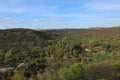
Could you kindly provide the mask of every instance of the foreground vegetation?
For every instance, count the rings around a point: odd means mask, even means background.
[[[111,28],[105,29],[107,28],[99,29],[77,29],[53,30],[35,31],[27,29],[19,29],[1,30],[0,33],[0,80],[120,80],[120,28],[118,27],[116,28]]]

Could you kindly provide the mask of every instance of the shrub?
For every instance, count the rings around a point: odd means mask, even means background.
[[[86,72],[82,64],[80,63],[76,63],[72,64],[69,68],[64,68],[59,71],[59,76],[60,80],[86,80],[85,76],[86,78]]]
[[[115,80],[113,79],[114,77],[114,76],[112,72],[113,72],[112,66],[111,68],[109,65],[102,63],[95,63],[93,64],[92,64],[88,66],[87,67],[86,71],[87,69],[87,76],[88,80]]]

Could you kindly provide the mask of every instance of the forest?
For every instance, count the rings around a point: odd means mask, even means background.
[[[78,29],[64,29],[42,30],[20,29],[10,29],[0,30],[0,80],[120,80],[120,27],[114,27],[112,28],[100,28]]]

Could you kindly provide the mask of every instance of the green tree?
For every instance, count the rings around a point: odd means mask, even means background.
[[[4,54],[3,50],[0,50],[0,61],[4,60]]]
[[[86,72],[82,64],[80,63],[76,63],[72,64],[69,68],[64,68],[59,71],[59,76],[60,80],[86,80]]]
[[[86,72],[87,70],[87,76],[88,80],[114,80],[114,76],[112,72],[115,72],[111,69],[113,68],[108,65],[109,64],[99,63],[95,63],[93,64],[92,64],[88,66],[87,67]]]
[[[39,59],[36,59],[30,62],[29,62],[27,66],[28,66],[25,70],[26,77],[27,75],[28,77],[36,75],[38,73],[43,73],[46,67],[46,60],[43,58]]]
[[[11,80],[27,80],[24,75],[23,72],[16,71],[12,77],[11,76]]]

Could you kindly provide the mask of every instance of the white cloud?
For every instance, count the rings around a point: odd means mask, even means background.
[[[16,8],[18,7],[14,8],[9,7],[11,8],[5,7],[0,7],[0,12],[3,13],[22,13],[27,12],[28,8],[20,7]]]
[[[27,11],[28,10],[27,7],[22,6],[18,5],[21,0],[9,0],[5,1],[7,2],[0,0],[0,13],[22,13]]]
[[[17,8],[15,9],[11,9],[11,13],[22,13],[27,12],[28,9],[26,8]]]
[[[22,20],[18,20],[12,19],[8,17],[3,17],[5,18],[0,18],[0,29],[11,28],[26,28],[39,29],[44,29],[47,25],[48,27],[48,22],[46,20],[40,19],[36,19]]]
[[[97,11],[102,10],[120,10],[120,1],[116,0],[96,0],[98,1],[94,0],[93,2],[88,3],[84,5],[85,8],[95,10],[99,10]]]
[[[105,15],[104,14],[96,13],[98,14],[94,13],[67,13],[65,14],[51,14],[47,15],[50,16],[54,19],[67,18],[74,18],[81,19],[85,19],[98,18],[102,18],[100,17]]]
[[[107,18],[103,20],[110,21],[120,21],[120,18]]]
[[[11,0],[9,1],[16,2],[21,2],[23,0]]]

